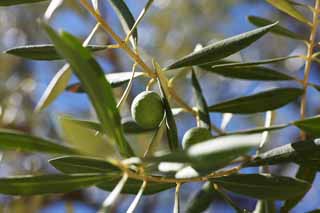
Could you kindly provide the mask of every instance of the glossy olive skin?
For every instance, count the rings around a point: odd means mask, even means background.
[[[208,140],[212,138],[211,132],[206,128],[200,127],[196,127],[189,129],[184,135],[182,141],[182,145],[183,149],[186,149],[192,145],[193,145],[200,142]]]
[[[164,109],[163,104],[161,98],[156,92],[150,91],[145,91],[136,96],[133,101],[131,107],[131,111],[133,119],[135,120],[138,125],[142,127],[147,129],[150,128],[154,128],[158,127],[164,116]]]

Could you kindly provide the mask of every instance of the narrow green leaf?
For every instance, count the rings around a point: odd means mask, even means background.
[[[21,46],[12,48],[5,51],[5,53],[12,55],[18,56],[23,58],[35,60],[58,60],[62,59],[55,48],[52,44],[43,44],[39,45],[33,45]],[[93,52],[103,50],[107,48],[107,46],[105,45],[89,45],[85,48]]]
[[[119,19],[123,29],[126,34],[128,34],[134,25],[135,23],[135,19],[130,10],[126,4],[125,1],[121,0],[109,0],[117,15]],[[134,29],[134,30],[131,37],[130,38],[130,42],[131,42],[133,47],[135,47],[137,46],[138,38],[138,33],[137,29]]]
[[[272,165],[282,163],[294,162],[299,164],[312,166],[320,168],[320,140],[307,140],[309,141],[297,142],[281,146],[270,150],[264,153],[259,154],[252,159],[251,161],[246,164],[246,166],[253,166]]]
[[[111,138],[115,140],[121,154],[125,157],[133,156],[133,151],[125,139],[120,119],[121,119],[118,111],[116,107],[116,102],[113,96],[112,90],[109,82],[105,79],[103,71],[87,49],[83,47],[80,41],[68,33],[64,32],[59,35],[50,27],[48,25],[44,25],[47,32],[54,44],[59,54],[61,54],[69,63],[82,83],[82,84],[88,95],[96,111],[97,115],[101,122],[103,128]]]
[[[245,134],[249,134],[262,133],[266,131],[274,131],[289,127],[291,125],[289,124],[279,124],[281,125],[276,125],[268,127],[262,127],[254,128],[246,130],[242,130],[231,132],[226,133],[225,135],[230,135]]]
[[[214,197],[216,194],[212,183],[208,182],[206,182],[202,187],[200,191],[197,192],[194,196],[190,197],[189,202],[188,200],[185,212],[187,213],[191,213],[204,212],[210,205],[213,201]]]
[[[161,75],[162,70],[159,68],[161,67],[156,64],[155,64],[157,72],[158,72],[158,82],[161,92],[162,97],[162,101],[165,109],[165,119],[167,131],[167,135],[169,147],[171,151],[177,151],[179,148],[179,144],[177,128],[176,124],[171,108],[170,104],[166,96],[166,93],[163,86],[161,81],[161,77],[159,77],[159,75]]]
[[[290,59],[299,58],[299,56],[287,56],[285,57],[281,57],[269,59],[262,60],[250,62],[231,62],[225,63],[227,62],[216,64],[210,63],[208,64],[200,65],[201,68],[207,69],[214,68],[212,69],[219,68],[223,68],[242,67],[247,67],[261,65],[271,64],[279,62],[282,62]]]
[[[203,94],[202,91],[201,87],[197,78],[194,70],[192,70],[192,83],[193,89],[196,99],[196,104],[198,111],[200,120],[200,124],[201,126],[206,128],[211,129],[211,124],[209,112],[207,103]]]
[[[284,200],[296,197],[304,193],[310,189],[310,184],[304,181],[298,179],[287,177],[279,176],[275,176],[267,174],[236,174],[238,175],[224,176],[225,177],[211,179],[211,181],[215,183],[232,192],[251,197],[260,199],[271,200]]]
[[[55,154],[80,154],[79,151],[73,149],[65,146],[63,146],[49,140],[25,134],[12,131],[11,131],[4,130],[0,131],[0,149],[3,150],[16,150],[30,152],[39,152]]]
[[[106,179],[108,179],[108,175],[96,174],[75,174],[71,175],[54,175],[32,176],[23,176],[4,178],[0,178],[0,194],[17,195],[25,195],[23,196],[32,195],[44,194],[59,193],[65,193],[73,191],[92,186],[98,184],[102,182]]]
[[[303,120],[295,121],[293,124],[298,127],[298,128],[315,137],[320,137],[320,116],[317,116],[313,117],[307,118]]]
[[[306,40],[301,36],[299,35],[294,32],[293,32],[282,26],[278,25],[271,30],[269,31],[272,33],[290,38],[298,40]],[[261,17],[255,16],[248,16],[248,18],[249,22],[258,27],[260,27],[274,23],[274,21],[271,21],[267,19]]]
[[[122,72],[118,73],[110,73],[105,75],[106,78],[109,82],[112,88],[116,88],[121,86],[126,83],[128,83],[132,75],[132,72]],[[74,83],[74,84],[67,86],[66,90],[70,92],[77,93],[81,93],[85,92],[80,83]],[[134,78],[142,77],[144,74],[141,72],[136,72]]]
[[[205,172],[211,172],[218,169],[222,168],[235,159],[246,154],[251,150],[258,147],[261,139],[261,134],[255,134],[253,135],[241,135],[223,136],[219,137],[203,142],[192,145],[187,151],[187,153],[192,162],[192,166],[198,171]]]
[[[268,4],[269,3],[278,9],[284,12],[298,20],[303,23],[309,24],[310,23],[304,16],[304,15],[299,12],[289,1],[285,0],[267,0]]]
[[[78,149],[87,155],[104,159],[109,158],[118,158],[117,152],[112,141],[108,140],[109,139],[107,136],[96,130],[92,123],[84,122],[79,122],[67,116],[60,116],[59,120],[62,131],[62,135],[65,139],[65,141]],[[99,125],[99,126],[102,131],[102,126]]]
[[[247,47],[253,43],[260,38],[270,30],[278,24],[276,23],[266,26],[229,38],[209,45],[200,50],[194,52],[188,55],[183,57],[170,65],[165,69],[167,70],[174,69],[189,66],[193,66],[207,63],[227,57]]]
[[[40,99],[35,109],[38,112],[43,110],[51,104],[65,89],[70,79],[71,79],[72,73],[70,66],[67,64],[58,71],[49,84],[47,88]]]
[[[247,114],[267,111],[276,109],[281,107],[293,101],[303,94],[303,90],[296,88],[281,88],[279,89],[275,89],[263,92],[248,96],[241,97],[223,102],[209,107],[209,112],[217,112]]]
[[[227,67],[221,66],[222,67],[218,66],[217,67],[213,67],[205,70],[217,74],[221,75],[225,77],[232,78],[248,80],[270,81],[279,81],[294,80],[294,78],[288,75],[272,69],[270,68],[258,66],[238,66],[240,67],[234,66],[225,66]]]
[[[148,183],[143,193],[144,195],[148,195],[157,193],[171,188],[175,187],[175,184],[167,183],[162,183],[148,182]],[[127,180],[126,184],[122,190],[122,193],[132,194],[136,194],[138,193],[143,182],[138,180],[130,179]],[[113,189],[122,177],[118,175],[108,179],[102,183],[98,185],[98,187],[104,190],[109,191],[113,190]]]
[[[103,130],[101,124],[98,123],[93,121],[76,119],[72,117],[66,116],[64,116],[63,119],[68,121],[69,122],[82,127],[83,128],[91,129],[92,130],[98,132],[103,132]],[[122,122],[122,124],[123,128],[125,133],[130,134],[135,134],[151,132],[157,129],[145,129],[141,127],[134,121],[130,119],[128,119]]]
[[[27,4],[41,2],[46,1],[48,0],[1,0],[0,2],[0,6],[10,6],[22,4]]]
[[[316,169],[302,166],[302,167],[299,168],[297,174],[296,173],[296,178],[298,178],[307,182],[312,186],[312,184],[314,180],[316,177],[318,171]],[[290,212],[290,210],[296,206],[305,196],[308,191],[306,191],[306,192],[293,198],[289,200],[286,200],[281,208],[281,212]]]
[[[61,156],[63,157],[59,157],[52,159],[49,160],[49,163],[57,169],[62,172],[67,174],[78,173],[78,174],[83,173],[100,173],[119,172],[120,174],[120,169],[109,162],[104,160],[101,160],[93,158],[86,157],[70,156]]]

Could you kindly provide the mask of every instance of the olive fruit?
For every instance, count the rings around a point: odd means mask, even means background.
[[[144,91],[136,96],[133,101],[131,107],[131,111],[133,119],[135,120],[138,125],[142,127],[147,129],[154,128],[158,127],[164,116],[164,109],[163,104],[161,98],[156,92],[150,91]]]
[[[211,132],[206,128],[200,127],[196,127],[189,129],[184,135],[182,141],[182,145],[183,149],[186,149],[190,147],[190,146],[200,142],[208,140],[212,138]]]

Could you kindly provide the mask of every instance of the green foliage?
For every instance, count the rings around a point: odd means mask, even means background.
[[[60,124],[64,141],[71,144],[73,148],[30,135],[2,130],[0,134],[0,150],[16,150],[26,152],[35,152],[60,155],[49,160],[50,164],[63,174],[19,176],[0,178],[0,193],[11,195],[28,195],[64,193],[92,186],[111,192],[103,205],[102,210],[107,210],[113,205],[120,193],[128,193],[137,195],[129,209],[132,213],[143,195],[153,194],[176,187],[175,205],[174,212],[180,211],[179,189],[185,184],[193,182],[204,182],[203,187],[192,197],[186,206],[186,212],[201,212],[206,210],[216,194],[221,197],[238,212],[247,212],[235,204],[224,190],[253,198],[259,199],[254,212],[274,212],[272,200],[285,200],[282,210],[287,212],[300,202],[311,187],[316,174],[320,168],[320,140],[315,138],[320,136],[320,116],[305,118],[305,110],[307,102],[305,93],[309,86],[319,90],[320,86],[308,82],[312,61],[317,61],[315,49],[320,1],[316,0],[315,8],[307,6],[313,12],[314,18],[312,23],[296,8],[302,4],[284,0],[266,0],[273,6],[311,27],[311,34],[309,40],[268,19],[250,15],[248,21],[259,28],[204,46],[173,62],[168,67],[162,67],[153,58],[153,67],[149,67],[138,50],[138,25],[154,1],[149,0],[136,21],[125,1],[109,0],[119,19],[127,37],[123,41],[100,15],[98,1],[92,1],[93,7],[85,0],[80,0],[81,4],[95,17],[98,23],[83,45],[75,36],[65,32],[58,33],[46,22],[41,25],[48,35],[53,44],[43,45],[29,45],[10,48],[5,53],[28,59],[39,60],[64,60],[68,63],[56,74],[36,107],[37,112],[47,107],[65,90],[74,93],[86,93],[96,113],[98,121],[82,120],[68,116],[60,116]],[[208,106],[200,77],[203,72],[219,74],[227,78],[275,82],[282,81],[302,85],[299,87],[277,88],[250,95],[245,95]],[[300,42],[307,42],[308,56],[288,56],[248,62],[230,61],[228,57],[248,47],[269,32]],[[219,129],[210,119],[210,112],[220,113],[251,114],[267,112],[265,126],[231,132],[225,131],[225,125]],[[105,73],[95,59],[93,53],[111,47],[123,50],[134,62],[132,72]],[[286,145],[282,145],[266,151],[260,149],[266,144],[266,133],[280,130],[295,125],[301,132],[302,142],[286,141]],[[260,167],[263,172],[267,166],[278,165],[283,163],[295,163],[301,166],[295,178],[262,173],[252,174],[241,174],[241,169],[247,167]],[[301,96],[301,119],[287,123],[272,125],[273,114],[267,111],[274,111],[288,104],[299,101]],[[149,80],[145,91],[139,94],[132,102],[132,118],[124,119],[121,109],[128,98],[134,79],[142,76]],[[294,75],[268,67],[268,65],[298,58],[305,60],[305,79],[300,79]],[[189,113],[196,121],[196,126],[185,133],[180,147],[176,116],[182,112]],[[87,44],[100,26],[118,43],[112,46]],[[194,105],[190,106],[179,93],[179,84],[175,84],[176,80],[187,81],[190,73],[192,78],[188,85],[193,91]],[[38,2],[42,0],[0,1],[0,6],[7,6]],[[143,140],[144,145],[133,143],[129,135],[139,136],[151,133],[150,141]],[[115,89],[127,85],[118,103]],[[73,72],[81,82],[67,86]],[[179,72],[169,71],[182,68]],[[140,68],[139,72],[135,72],[136,66]]]

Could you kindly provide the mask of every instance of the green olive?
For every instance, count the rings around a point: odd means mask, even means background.
[[[152,91],[145,91],[136,96],[133,101],[131,107],[131,111],[133,119],[135,120],[138,125],[144,128],[154,128],[158,127],[164,116],[164,109],[162,101],[160,96],[156,93]]]
[[[190,147],[190,146],[200,142],[208,140],[212,138],[211,132],[206,128],[200,127],[197,127],[189,129],[183,136],[182,145],[183,149],[186,149]]]

